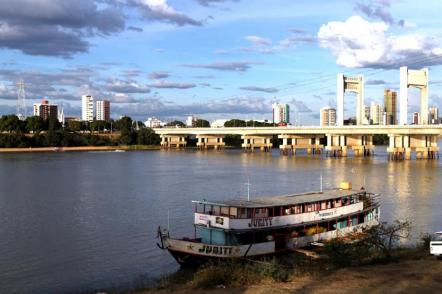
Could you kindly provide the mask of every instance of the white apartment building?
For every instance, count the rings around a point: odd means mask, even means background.
[[[110,121],[110,101],[106,100],[101,100],[103,101],[96,101],[96,120],[101,121]]]
[[[90,95],[83,95],[82,98],[82,121],[93,121],[94,119],[94,100],[92,96]]]
[[[272,106],[273,114],[273,123],[277,124],[282,123],[290,124],[290,118],[289,116],[290,114],[290,109],[288,104],[276,103],[275,102]]]
[[[186,122],[186,126],[189,127],[194,127],[198,119],[198,118],[192,115],[191,115],[187,117]]]
[[[214,121],[210,124],[211,128],[220,128],[224,127],[224,124],[228,121],[225,119],[218,119]]]
[[[379,103],[373,102],[372,102],[370,106],[370,116],[371,124],[376,125],[381,125],[383,122],[383,108]]]
[[[155,117],[149,117],[147,121],[144,122],[145,126],[149,128],[157,128],[161,127],[166,123],[164,123],[159,119]]]
[[[325,107],[320,110],[320,126],[335,126],[336,124],[336,109],[334,108],[329,107]]]

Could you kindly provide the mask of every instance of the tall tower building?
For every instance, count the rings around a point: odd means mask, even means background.
[[[336,124],[336,109],[329,107],[325,107],[320,110],[320,125],[323,126],[335,126]]]
[[[372,102],[370,108],[370,115],[371,123],[374,125],[378,125],[382,124],[383,120],[383,113],[382,108],[380,104],[375,102]]]
[[[429,124],[439,124],[439,118],[438,107],[434,106],[429,108],[429,116],[428,120]]]
[[[57,118],[58,116],[58,106],[55,104],[49,104],[48,100],[44,99],[43,98],[41,103],[37,103],[33,105],[33,115],[35,116],[39,116],[44,120],[46,120],[50,118]]]
[[[290,109],[288,104],[276,103],[275,102],[272,106],[273,112],[273,123],[278,124],[282,123],[289,124],[290,122],[290,116],[289,118],[290,113]]]
[[[82,121],[89,121],[89,122],[94,120],[94,100],[92,96],[90,95],[83,95],[82,98]]]
[[[396,125],[397,123],[397,92],[389,90],[390,89],[385,89],[384,92],[384,102],[386,117],[386,122],[385,120],[386,125]]]
[[[96,101],[96,120],[101,121],[110,121],[110,101],[106,100],[101,100],[103,101]]]

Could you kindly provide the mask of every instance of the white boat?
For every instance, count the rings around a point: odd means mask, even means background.
[[[431,254],[440,258],[442,258],[442,231],[440,232],[436,232],[431,235],[430,244],[430,254]]]
[[[314,242],[323,242],[339,236],[343,236],[379,223],[380,212],[377,194],[369,193],[362,188],[358,190],[353,190],[350,183],[346,183],[339,188],[315,192],[261,198],[250,200],[208,201],[194,201],[194,236],[190,238],[172,238],[167,230],[158,229],[159,247],[168,250],[181,265],[188,266],[198,265],[208,260],[240,259],[273,254],[307,246]]]

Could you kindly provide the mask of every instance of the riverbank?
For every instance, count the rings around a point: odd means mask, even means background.
[[[220,285],[210,288],[210,292],[219,294],[232,293],[345,293],[434,293],[442,288],[442,261],[423,253],[418,255],[414,254],[410,259],[395,261],[389,263],[340,268],[324,268],[303,273],[292,273],[285,282],[269,279],[264,279],[251,284],[244,280],[244,286],[230,286]],[[155,293],[164,294],[172,292],[179,294],[192,294],[207,293],[208,288],[198,288],[190,282],[178,283],[163,283],[162,288],[143,290],[130,293],[135,294],[150,294]]]
[[[100,152],[98,151],[104,152],[109,151],[107,152],[116,151],[135,151],[158,150],[162,148],[158,145],[124,145],[122,146],[88,146],[66,147],[40,147],[18,148],[0,148],[0,153],[28,153],[51,152],[76,152],[95,151]]]

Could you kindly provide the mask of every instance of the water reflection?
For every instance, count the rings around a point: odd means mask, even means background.
[[[0,279],[0,292],[48,292],[57,290],[70,291],[83,287],[87,288],[112,286],[109,281],[130,282],[141,274],[156,276],[178,269],[170,255],[156,247],[155,233],[158,225],[167,225],[169,219],[171,231],[177,235],[192,235],[193,231],[191,224],[193,219],[191,200],[208,199],[245,198],[247,194],[245,183],[251,181],[251,198],[270,195],[319,190],[322,175],[324,188],[337,187],[342,180],[351,181],[356,189],[363,186],[370,191],[381,193],[382,220],[411,219],[415,232],[440,230],[442,225],[441,168],[440,161],[418,160],[395,162],[388,162],[385,147],[375,149],[375,156],[367,158],[329,158],[299,154],[295,156],[280,156],[279,151],[246,153],[238,150],[210,151],[199,152],[194,150],[112,153],[18,154],[0,155],[0,210]]]

